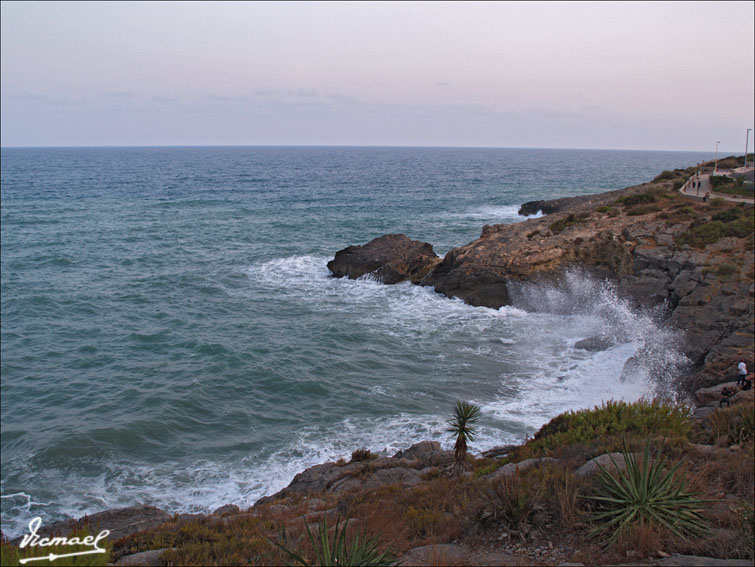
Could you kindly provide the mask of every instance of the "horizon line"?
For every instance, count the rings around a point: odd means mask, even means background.
[[[715,154],[715,151],[705,150],[683,149],[679,150],[659,149],[596,148],[582,147],[547,147],[525,146],[465,146],[443,145],[436,146],[428,145],[383,145],[361,144],[247,144],[160,144],[106,145],[0,145],[0,150],[11,149],[115,149],[138,148],[371,148],[375,149],[382,148],[441,149],[513,149],[536,150],[560,150],[589,151],[666,152]],[[718,150],[719,154],[730,152],[732,150]]]

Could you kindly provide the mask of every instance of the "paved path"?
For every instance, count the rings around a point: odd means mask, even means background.
[[[702,174],[698,176],[696,175],[689,179],[679,190],[682,195],[703,201],[706,194],[710,194],[708,199],[715,197],[719,197],[729,201],[739,203],[743,202],[751,204],[755,203],[755,199],[738,196],[712,192],[710,181],[710,174]],[[697,187],[692,188],[693,181]]]

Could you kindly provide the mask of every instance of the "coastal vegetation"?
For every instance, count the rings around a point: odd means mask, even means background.
[[[468,443],[474,439],[475,431],[471,426],[479,420],[480,416],[480,408],[477,406],[468,402],[458,401],[454,409],[454,415],[452,419],[447,422],[449,427],[446,431],[450,433],[455,437],[454,456],[456,466],[461,470],[465,470],[466,466]]]
[[[693,419],[685,406],[655,400],[632,403],[610,401],[590,409],[568,412],[553,419],[522,445],[510,448],[505,458],[466,455],[469,472],[459,475],[441,463],[424,471],[422,482],[408,487],[392,483],[346,492],[323,491],[261,503],[245,512],[223,517],[205,516],[174,519],[160,527],[116,542],[110,561],[144,550],[161,550],[160,565],[284,565],[294,560],[301,565],[390,564],[416,549],[437,549],[456,541],[473,550],[505,549],[511,564],[570,560],[593,564],[617,563],[629,557],[657,557],[658,552],[710,555],[753,560],[753,440],[755,436],[751,402],[713,411],[703,419]],[[473,405],[460,402],[451,421],[469,431]],[[583,472],[598,455],[593,472]],[[448,452],[449,462],[456,462],[452,452]]]
[[[425,260],[429,274],[439,266],[441,275],[452,269],[485,274],[498,286],[499,266],[493,275],[471,261],[515,243],[530,246],[519,256],[553,270],[554,255],[541,254],[549,245],[566,259],[606,267],[630,276],[642,297],[654,295],[676,310],[675,324],[694,329],[698,341],[695,377],[679,373],[672,378],[686,403],[657,399],[634,402],[614,401],[557,415],[521,444],[478,455],[469,452],[481,410],[470,402],[458,402],[447,425],[454,442],[454,451],[412,447],[389,458],[361,447],[346,458],[309,469],[297,476],[299,484],[232,514],[177,515],[161,526],[114,542],[109,561],[155,549],[159,565],[282,565],[294,561],[306,565],[382,560],[426,564],[485,564],[494,560],[511,564],[556,564],[568,561],[595,565],[653,561],[672,553],[753,561],[755,522],[753,509],[755,420],[752,391],[737,393],[730,407],[720,407],[722,385],[731,377],[733,359],[752,352],[753,207],[715,198],[708,202],[685,200],[672,188],[696,169],[663,172],[654,182],[588,201],[522,227],[489,227],[472,250],[490,247],[477,254],[450,253],[442,263],[419,244],[405,243]],[[466,560],[450,559],[450,549],[465,550]],[[479,305],[491,305],[490,296],[469,295]],[[483,284],[474,279],[472,291]],[[731,331],[722,339],[722,327]]]
[[[609,454],[615,473],[613,474],[600,464],[600,480],[595,492],[582,497],[594,502],[596,506],[592,513],[592,520],[597,526],[587,535],[597,536],[607,532],[612,533],[605,543],[609,545],[622,534],[637,526],[643,529],[667,529],[684,541],[689,536],[699,536],[707,526],[702,513],[707,503],[686,489],[687,484],[685,478],[676,478],[682,460],[670,467],[660,453],[651,459],[647,442],[641,461],[625,447],[622,452],[623,467]]]

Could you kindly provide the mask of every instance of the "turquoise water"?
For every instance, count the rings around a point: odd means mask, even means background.
[[[636,399],[657,385],[657,368],[620,380],[623,362],[651,337],[667,351],[658,353],[661,374],[678,362],[672,341],[657,341],[664,332],[649,314],[634,313],[601,284],[572,273],[561,289],[523,289],[517,304],[498,311],[471,307],[410,284],[384,286],[368,279],[354,281],[330,279],[325,264],[341,248],[396,231],[433,244],[438,255],[478,237],[484,224],[521,221],[516,209],[524,201],[604,191],[648,181],[664,169],[684,167],[710,157],[703,153],[501,149],[216,147],[206,148],[2,149],[2,530],[16,535],[38,514],[46,521],[144,502],[173,511],[203,511],[229,502],[243,506],[286,485],[305,466],[348,455],[358,447],[389,453],[426,438],[450,445],[443,425],[457,399],[470,399],[484,408],[481,433],[471,450],[519,441],[559,412],[614,398]],[[616,347],[601,353],[580,352],[573,343],[608,328],[619,339]]]

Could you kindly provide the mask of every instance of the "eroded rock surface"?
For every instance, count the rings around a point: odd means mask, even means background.
[[[440,260],[429,243],[413,240],[402,234],[390,234],[376,238],[364,245],[350,246],[336,253],[335,258],[326,265],[334,276],[355,279],[370,273],[377,279],[387,284],[393,284],[406,280],[416,283],[420,282]]]

